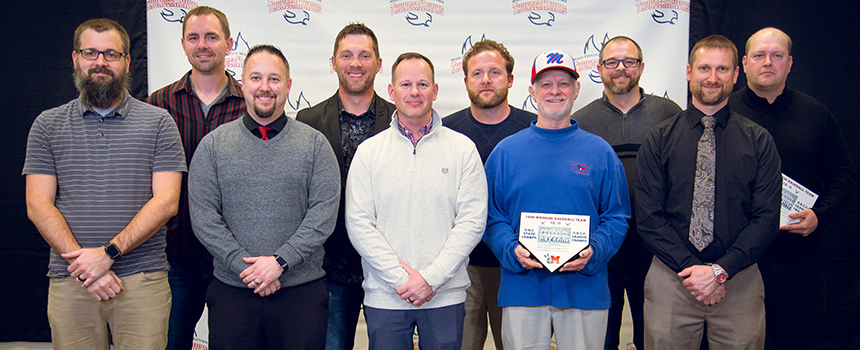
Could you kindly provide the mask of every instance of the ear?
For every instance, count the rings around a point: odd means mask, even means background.
[[[439,88],[438,83],[434,83],[433,96],[433,101],[435,101],[437,99],[438,93]]]
[[[509,89],[510,88],[511,88],[513,84],[514,76],[513,74],[509,74],[508,79],[509,80],[507,85]]]
[[[227,39],[227,50],[225,54],[226,55],[227,55],[233,51],[234,43],[234,39],[231,37]]]
[[[689,82],[691,79],[691,68],[690,64],[687,64],[686,69],[686,80]]]
[[[292,83],[292,78],[289,78],[287,84],[286,89],[286,93],[289,94],[291,89]]]
[[[390,83],[389,82],[388,87],[389,98],[391,101],[395,101],[393,94],[394,88],[392,84]]]

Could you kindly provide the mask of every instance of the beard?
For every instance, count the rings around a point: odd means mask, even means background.
[[[73,73],[74,82],[77,89],[86,102],[93,108],[106,109],[112,106],[123,98],[130,85],[130,79],[127,69],[124,69],[118,74],[105,67],[96,67],[90,68],[85,74],[81,67],[77,67]],[[101,73],[110,75],[110,79],[92,76],[96,73]]]
[[[255,103],[253,107],[255,113],[259,118],[264,119],[271,117],[274,114],[275,110],[276,104],[273,104],[270,108],[266,109],[264,109],[260,107]],[[261,97],[274,97],[274,95],[264,95]]]
[[[634,87],[638,85],[639,77],[634,77],[630,75],[625,71],[620,71],[611,75],[610,79],[607,86],[614,94],[621,95],[626,94],[633,90]],[[612,78],[624,77],[628,77],[627,85],[621,88]]]
[[[537,108],[540,115],[547,119],[549,119],[557,122],[566,119],[570,119],[573,105],[573,101],[569,101],[563,106],[554,106],[559,109],[555,111],[549,108],[543,103],[537,103]]]
[[[690,87],[692,95],[699,101],[704,105],[709,106],[717,105],[721,103],[726,100],[729,96],[733,88],[733,85],[724,84],[724,83],[719,82],[714,84],[710,84],[709,86],[719,86],[720,90],[715,94],[711,96],[706,95],[702,87],[704,83],[697,84]]]
[[[341,87],[348,93],[352,95],[359,95],[364,93],[371,89],[372,89],[374,83],[373,76],[367,72],[364,72],[365,76],[363,80],[356,82],[350,82],[348,75],[349,72],[339,72],[338,70],[337,76],[338,74],[339,86]]]
[[[469,98],[473,104],[482,109],[486,109],[493,108],[501,104],[506,101],[508,94],[508,90],[504,89],[495,92],[489,100],[485,100],[481,99],[480,92],[467,88]]]
[[[189,60],[191,65],[197,70],[203,73],[208,73],[213,71],[220,66],[223,61],[218,62],[217,57],[213,51],[204,49],[205,50],[200,50],[194,53],[194,56],[201,54],[209,55],[213,58],[206,62],[202,62],[196,59],[197,58]]]

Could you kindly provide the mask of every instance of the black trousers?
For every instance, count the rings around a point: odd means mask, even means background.
[[[208,305],[209,315],[208,321],[210,333],[209,340],[211,349],[314,349],[323,350],[325,346],[328,303],[328,292],[322,279],[291,287],[283,287],[272,295],[261,297],[248,288],[239,288],[227,285],[215,278],[208,289],[206,299]]]
[[[766,342],[765,349],[796,349],[813,350],[818,349],[823,331],[826,303],[826,279],[823,259],[815,258],[789,262],[769,263],[758,263],[765,289],[766,329]]]

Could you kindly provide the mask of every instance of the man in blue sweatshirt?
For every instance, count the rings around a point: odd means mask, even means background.
[[[623,242],[630,213],[629,197],[623,167],[610,145],[600,137],[579,129],[578,124],[569,117],[580,87],[573,59],[562,51],[549,51],[538,56],[534,61],[529,91],[538,108],[538,119],[530,127],[501,141],[491,154],[485,165],[489,192],[488,220],[484,240],[499,259],[502,269],[499,304],[503,309],[502,335],[505,348],[522,349],[527,347],[549,348],[551,329],[557,330],[556,339],[559,349],[597,349],[603,346],[610,299],[607,281],[607,263]],[[581,215],[589,217],[589,245],[573,259],[552,272],[545,268],[518,242],[521,212],[530,212],[552,215]]]

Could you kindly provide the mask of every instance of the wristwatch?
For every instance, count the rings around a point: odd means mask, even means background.
[[[106,243],[104,247],[106,253],[111,259],[115,260],[122,255],[121,251],[119,249],[114,243],[110,242]]]
[[[707,264],[713,269],[715,276],[715,280],[718,284],[722,284],[727,280],[728,276],[724,269],[717,264],[709,263]]]
[[[288,270],[289,267],[287,261],[279,255],[276,254],[272,256],[275,257],[278,264],[284,271]]]

